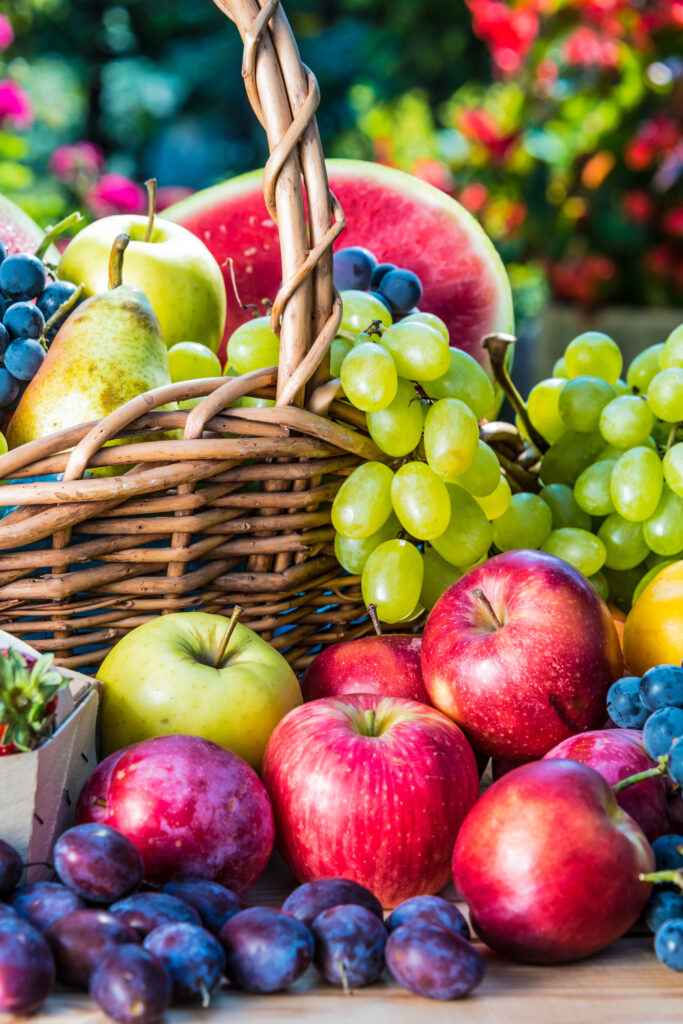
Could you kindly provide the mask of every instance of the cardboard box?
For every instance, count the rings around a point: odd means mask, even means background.
[[[60,834],[72,824],[76,801],[86,779],[97,763],[96,748],[96,727],[99,698],[99,683],[91,678],[61,667],[59,672],[70,679],[69,687],[59,693],[55,732],[49,740],[34,751],[0,757],[0,837],[16,848],[27,863],[49,862],[54,843]],[[0,629],[0,649],[12,647],[23,653],[37,657],[39,653],[23,641]],[[31,881],[52,877],[50,867],[36,866],[28,870],[27,879]]]

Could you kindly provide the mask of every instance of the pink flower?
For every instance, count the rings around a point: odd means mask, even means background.
[[[664,217],[662,223],[663,230],[668,234],[683,238],[683,205],[678,205],[667,212]]]
[[[194,190],[183,186],[171,185],[169,186],[162,186],[158,188],[156,198],[156,207],[158,213],[174,204],[192,195]]]
[[[136,213],[143,212],[146,207],[146,193],[141,186],[122,175],[115,173],[106,173],[89,189],[86,195],[86,201],[96,216],[104,216],[117,213]]]
[[[68,183],[75,181],[80,174],[96,175],[104,169],[104,157],[100,147],[88,141],[80,141],[72,145],[64,145],[57,148],[52,154],[49,161],[49,168],[57,180]]]
[[[422,157],[417,159],[413,167],[412,172],[415,176],[441,190],[449,194],[453,194],[455,184],[450,170],[442,163],[438,160],[431,157]]]
[[[494,62],[503,74],[512,74],[518,70],[537,36],[539,31],[539,19],[536,11],[529,7],[512,7],[501,0],[466,0],[473,16],[473,31],[489,47]]]
[[[31,127],[34,117],[32,101],[24,89],[11,79],[0,80],[0,126],[10,125],[18,129],[25,129]]]
[[[461,204],[470,212],[474,214],[480,211],[488,198],[488,191],[486,187],[483,183],[477,181],[473,181],[464,186],[458,198]]]
[[[14,32],[10,21],[4,16],[0,14],[0,50],[4,50],[10,46],[14,40]]]
[[[505,163],[511,156],[518,143],[519,132],[508,132],[504,131],[490,112],[484,109],[462,109],[457,116],[457,125],[460,130],[467,138],[479,142],[486,149],[493,160],[497,163]]]
[[[614,40],[598,33],[587,27],[579,27],[566,38],[562,47],[562,54],[565,61],[570,65],[597,66],[603,68],[612,68],[617,66],[619,53],[618,45]]]

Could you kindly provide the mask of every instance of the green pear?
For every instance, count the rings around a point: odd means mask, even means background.
[[[39,370],[26,389],[12,417],[7,432],[8,445],[12,448],[71,426],[104,417],[141,393],[171,383],[167,351],[158,320],[145,293],[131,286],[120,284],[123,253],[128,240],[123,234],[116,240],[112,253],[109,291],[89,298],[74,310],[57,333]]]

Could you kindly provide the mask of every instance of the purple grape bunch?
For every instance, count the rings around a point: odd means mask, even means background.
[[[355,246],[340,249],[333,255],[333,273],[335,285],[340,291],[353,290],[368,291],[388,309],[394,322],[416,311],[422,296],[422,284],[418,276],[410,270],[398,267],[391,263],[379,263],[374,254],[364,247]]]

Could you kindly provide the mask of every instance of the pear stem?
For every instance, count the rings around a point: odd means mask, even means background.
[[[349,996],[353,996],[353,991],[349,983],[347,973],[345,961],[337,961],[342,980],[342,985],[345,995]]]
[[[147,191],[148,205],[148,220],[145,233],[142,241],[149,242],[151,238],[153,230],[156,211],[157,182],[156,178],[149,178],[144,184]]]
[[[474,588],[472,591],[473,596],[482,604],[497,630],[503,628],[503,624],[499,619],[494,610],[489,600],[481,588]]]
[[[655,884],[660,883],[672,883],[683,889],[683,870],[668,869],[657,871],[650,873],[643,873],[639,874],[639,880]]]
[[[544,453],[548,450],[549,444],[534,427],[530,420],[525,403],[510,377],[506,365],[506,355],[508,347],[517,342],[514,336],[502,333],[496,333],[485,336],[482,344],[489,354],[493,374],[522,422],[529,437],[539,452]]]
[[[211,1002],[210,993],[206,985],[202,980],[198,986],[199,992],[201,996],[201,1004],[203,1008],[208,1008]]]
[[[82,282],[68,299],[57,308],[57,309],[45,323],[44,332],[48,331],[57,323],[71,311],[78,302],[82,296],[86,285]]]
[[[377,614],[376,605],[372,603],[368,605],[367,610],[377,636],[382,636],[382,628],[379,621]]]
[[[124,233],[122,233],[115,238],[110,255],[109,266],[109,289],[112,290],[122,285],[123,259],[124,253],[130,241],[130,236]]]
[[[79,211],[75,211],[60,221],[53,227],[46,231],[43,238],[35,252],[36,257],[42,259],[49,247],[54,241],[58,237],[71,227],[81,222],[83,218]]]
[[[667,760],[666,756],[659,759],[659,763],[657,767],[640,772],[621,780],[612,787],[614,792],[618,793],[631,786],[648,779],[668,774]]]
[[[214,661],[213,667],[217,670],[220,666],[224,657],[231,637],[237,624],[239,618],[242,612],[241,606],[235,604],[232,615],[224,634],[220,644],[218,653]]]

